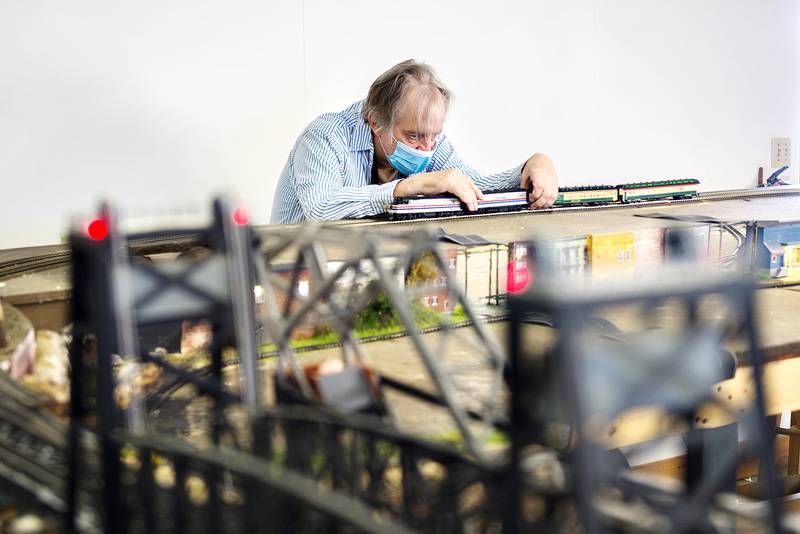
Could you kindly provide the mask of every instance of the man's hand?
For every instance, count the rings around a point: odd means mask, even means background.
[[[400,181],[394,191],[394,196],[398,198],[409,197],[419,195],[430,195],[450,193],[458,197],[466,206],[469,211],[476,211],[478,206],[478,200],[483,200],[483,194],[474,182],[460,171],[456,169],[448,169],[440,171],[416,174]]]
[[[520,180],[520,185],[522,189],[527,189],[530,183],[532,186],[532,191],[529,196],[529,202],[532,209],[537,209],[546,208],[552,206],[558,194],[558,178],[553,164],[549,158],[542,154],[534,154],[526,163],[523,169]]]

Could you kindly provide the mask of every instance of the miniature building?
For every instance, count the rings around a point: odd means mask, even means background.
[[[788,271],[788,275],[793,276],[800,275],[800,244],[784,245],[784,262],[785,266]]]
[[[635,263],[637,268],[651,268],[659,266],[664,261],[664,245],[665,233],[663,229],[658,228],[635,231],[634,254],[636,259]]]
[[[604,277],[610,275],[628,272],[634,268],[636,262],[635,245],[635,236],[633,232],[621,232],[617,233],[599,234],[590,235],[587,240],[587,255],[591,268],[593,277]]]
[[[800,222],[759,222],[748,227],[748,237],[755,248],[755,258],[757,274],[774,278],[790,276],[800,276]]]
[[[559,239],[555,243],[559,273],[563,276],[575,279],[582,278],[585,274],[587,263],[587,239],[584,237],[575,237],[573,238]]]
[[[454,304],[449,297],[449,293],[446,282],[447,278],[445,274],[437,271],[437,275],[433,277],[425,282],[425,288],[422,295],[421,303],[432,310],[438,312],[449,312],[453,310]],[[450,276],[455,279],[457,267],[458,248],[450,248],[442,251]]]

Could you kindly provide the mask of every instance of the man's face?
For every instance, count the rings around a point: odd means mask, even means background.
[[[424,151],[430,151],[434,149],[437,140],[443,129],[444,115],[436,110],[417,110],[399,114],[391,131],[395,139],[402,142],[412,148]],[[393,150],[395,146],[395,141],[390,139],[392,148],[386,145],[387,150]]]
[[[396,149],[396,142],[400,141],[412,148],[424,151],[430,151],[434,149],[438,138],[442,132],[446,113],[446,106],[441,98],[432,99],[421,94],[412,92],[408,96],[405,102],[399,109],[392,129],[380,127],[375,121],[370,122],[374,135],[378,136],[387,153],[379,155],[384,159]],[[381,144],[376,144],[377,151]]]

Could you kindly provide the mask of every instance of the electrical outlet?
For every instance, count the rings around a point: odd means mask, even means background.
[[[791,138],[772,138],[772,151],[771,164],[772,168],[780,168],[786,166],[790,166],[791,154]]]

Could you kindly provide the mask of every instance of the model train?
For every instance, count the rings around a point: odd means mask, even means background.
[[[614,186],[583,186],[560,188],[553,206],[585,206],[658,200],[688,198],[697,196],[699,183],[698,179],[677,179],[669,180],[631,183]],[[394,220],[461,215],[477,212],[469,212],[458,198],[450,194],[398,199],[388,208],[388,216]],[[492,213],[528,210],[528,191],[517,189],[485,191],[483,200],[479,200],[477,213]]]

